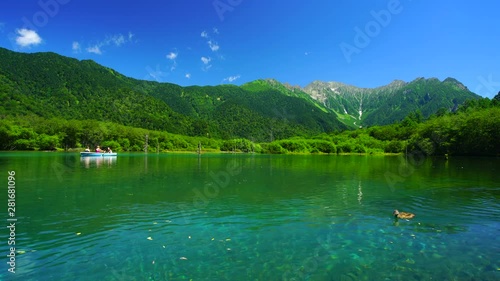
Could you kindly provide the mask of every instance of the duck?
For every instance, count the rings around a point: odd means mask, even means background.
[[[415,217],[415,214],[406,212],[399,212],[398,210],[394,210],[393,214],[396,219],[398,218],[403,219],[411,219]]]

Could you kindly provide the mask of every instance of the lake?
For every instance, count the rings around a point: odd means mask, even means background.
[[[203,154],[120,154],[114,158],[81,158],[77,153],[1,152],[0,169],[6,187],[9,171],[15,171],[15,273],[9,272],[9,229],[2,226],[0,248],[3,258],[0,280],[317,280],[500,280],[500,158],[438,158],[386,156]],[[8,190],[4,188],[0,195],[4,225],[10,226],[7,202]],[[392,215],[394,209],[416,214],[415,219],[395,221]]]

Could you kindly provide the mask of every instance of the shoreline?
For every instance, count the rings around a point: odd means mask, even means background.
[[[203,151],[199,153],[195,151],[179,150],[174,150],[172,151],[152,152],[130,151],[115,152],[119,154],[117,155],[124,154],[143,154],[147,155],[162,154],[191,154],[195,155],[214,154],[236,154],[240,155],[244,154],[251,155],[297,155],[303,156],[308,155],[339,156],[393,156],[406,155],[403,153],[320,153],[322,152],[316,153],[292,152],[282,153],[267,153],[259,152],[227,151],[213,150],[207,151]],[[62,150],[20,150],[16,150],[0,151],[0,153],[33,153],[31,152],[47,153],[76,154],[85,151],[80,149],[71,149],[66,151]],[[428,157],[446,157],[444,156],[438,156],[434,155]]]

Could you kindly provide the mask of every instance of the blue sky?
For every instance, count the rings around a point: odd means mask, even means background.
[[[418,77],[456,78],[474,92],[490,98],[500,91],[500,24],[498,17],[500,1],[444,0],[440,1],[422,0],[368,0],[364,1],[336,0],[299,1],[295,0],[198,0],[127,1],[64,0],[3,0],[0,4],[0,47],[21,52],[52,52],[79,59],[91,59],[131,77],[183,85],[214,85],[228,83],[239,85],[259,78],[272,78],[295,85],[305,86],[315,80],[343,82],[361,87],[375,87],[385,85],[396,79],[410,81]]]

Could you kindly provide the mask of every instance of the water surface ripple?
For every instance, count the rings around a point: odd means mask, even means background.
[[[499,159],[426,159],[409,174],[398,175],[401,159],[397,157],[335,156],[203,155],[166,154],[162,155],[122,154],[112,162],[82,161],[76,155],[45,153],[0,153],[0,165],[3,171],[15,170],[17,175],[18,223],[16,230],[16,274],[9,274],[5,268],[0,274],[2,280],[319,280],[500,280],[500,212]],[[415,219],[395,221],[391,214],[394,209],[415,213]],[[387,179],[387,174],[399,176],[397,183]],[[3,253],[9,253],[5,242],[0,248]],[[5,192],[0,200],[6,201]]]

